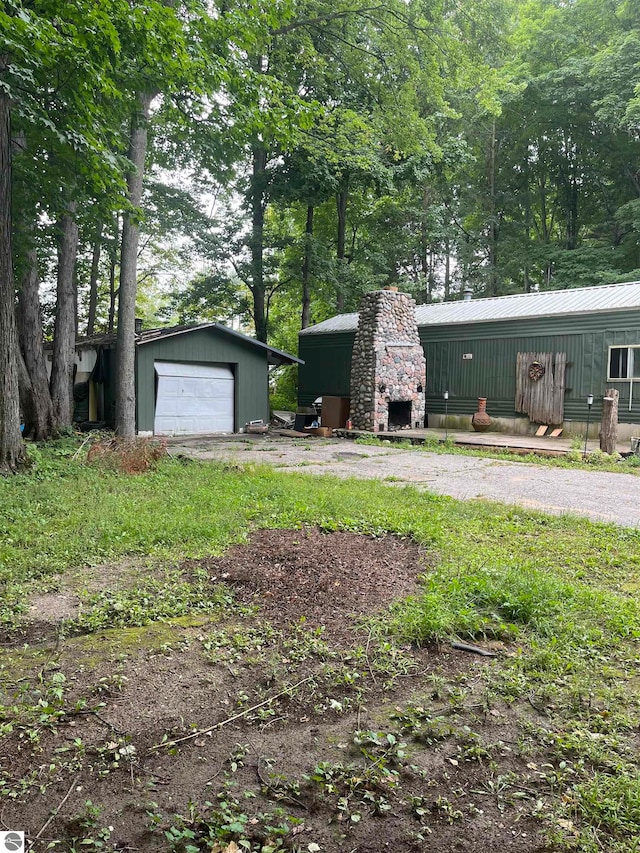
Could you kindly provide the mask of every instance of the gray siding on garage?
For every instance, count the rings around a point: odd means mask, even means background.
[[[252,420],[263,419],[268,422],[269,414],[267,351],[215,328],[194,330],[155,339],[138,345],[136,353],[136,377],[137,427],[139,431],[152,431],[155,417],[155,381],[154,364],[156,360],[192,363],[229,365],[233,371],[235,379],[235,427],[236,431]]]

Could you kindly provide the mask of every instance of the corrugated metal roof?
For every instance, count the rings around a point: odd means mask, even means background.
[[[203,329],[215,329],[242,340],[247,343],[266,350],[269,363],[274,365],[283,363],[294,364],[305,364],[302,360],[293,355],[268,345],[216,322],[198,323],[148,329],[143,329],[136,337],[136,345],[140,346],[173,336],[180,335]],[[117,338],[115,334],[98,334],[88,337],[76,338],[76,348],[88,348],[100,346],[116,347]],[[52,344],[45,343],[45,349],[52,348]]]
[[[350,313],[336,316],[320,323],[300,331],[299,335],[308,335],[318,333],[353,331],[357,328],[358,320],[358,313]]]
[[[419,326],[475,323],[563,315],[580,314],[640,308],[640,282],[628,283],[497,297],[419,305],[416,309],[416,318]],[[350,313],[336,316],[302,331],[301,335],[353,331],[357,328],[358,313]]]
[[[144,330],[138,335],[137,344],[142,345],[154,342],[162,338],[185,334],[202,329],[215,329],[242,340],[247,343],[267,350],[269,364],[294,363],[301,364],[305,363],[295,356],[268,345],[216,322],[203,322],[205,323],[182,325],[178,326]]]

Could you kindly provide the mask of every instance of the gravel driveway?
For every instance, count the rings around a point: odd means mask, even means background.
[[[403,484],[408,483],[432,492],[462,499],[483,499],[515,504],[556,514],[573,514],[630,527],[640,526],[640,476],[592,471],[566,469],[468,456],[436,454],[428,452],[397,449],[391,445],[382,447],[358,445],[345,439],[295,439],[267,436],[233,436],[170,440],[171,454],[181,454],[195,458],[269,464],[282,470],[380,480]]]

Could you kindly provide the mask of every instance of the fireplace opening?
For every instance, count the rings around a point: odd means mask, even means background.
[[[388,429],[393,430],[411,428],[412,401],[395,401],[388,404]]]

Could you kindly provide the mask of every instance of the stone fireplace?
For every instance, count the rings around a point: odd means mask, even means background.
[[[366,293],[362,298],[352,355],[350,416],[354,429],[378,432],[407,428],[423,428],[425,416],[426,363],[415,317],[415,301],[410,295],[390,290]]]

